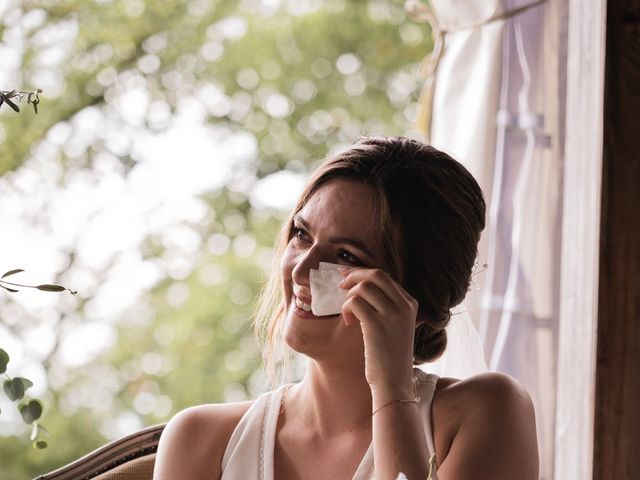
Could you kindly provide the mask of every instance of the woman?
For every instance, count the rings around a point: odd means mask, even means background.
[[[290,348],[308,357],[308,367],[302,382],[282,386],[252,402],[198,406],[180,412],[168,424],[160,441],[154,479],[372,479],[395,479],[401,471],[409,480],[426,480],[431,456],[435,454],[438,480],[535,480],[538,474],[538,457],[533,406],[527,392],[510,377],[492,372],[461,380],[425,374],[412,366],[437,359],[445,349],[450,310],[462,301],[467,292],[484,221],[485,205],[480,187],[466,169],[447,155],[410,138],[367,138],[321,165],[308,184],[278,240],[277,264],[265,291],[257,319],[258,331],[265,333],[267,366],[272,372],[277,341],[283,339]],[[340,314],[320,317],[312,314],[309,272],[323,262],[340,264],[344,279],[339,287],[348,292]]]

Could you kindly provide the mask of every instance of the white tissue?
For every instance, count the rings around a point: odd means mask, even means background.
[[[320,262],[318,270],[310,269],[310,285],[312,301],[311,306],[313,314],[317,316],[334,315],[340,313],[347,296],[347,291],[337,286],[345,277],[337,270],[341,265],[324,262]]]

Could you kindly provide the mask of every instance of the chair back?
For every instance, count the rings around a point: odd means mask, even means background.
[[[106,480],[152,480],[156,453],[160,437],[165,425],[161,424],[144,429],[122,438],[113,441],[62,467],[51,472],[38,476],[33,480],[87,480],[91,479]]]

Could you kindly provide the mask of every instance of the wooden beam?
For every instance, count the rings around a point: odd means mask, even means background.
[[[593,480],[640,478],[640,140],[640,0],[608,0],[607,19],[604,113],[604,139],[601,218],[597,349]]]
[[[568,25],[566,131],[563,189],[563,205],[557,399],[554,479],[592,479],[595,379],[595,354],[598,302],[600,207],[602,161],[605,24],[606,3],[599,0],[563,0],[568,2]]]

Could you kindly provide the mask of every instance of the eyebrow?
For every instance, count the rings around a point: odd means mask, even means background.
[[[332,237],[329,241],[329,243],[334,244],[347,244],[352,246],[358,249],[374,260],[377,260],[377,258],[366,246],[363,242],[359,240],[354,238],[344,237]],[[309,232],[310,228],[308,224],[300,214],[295,214],[293,221],[299,223]]]

